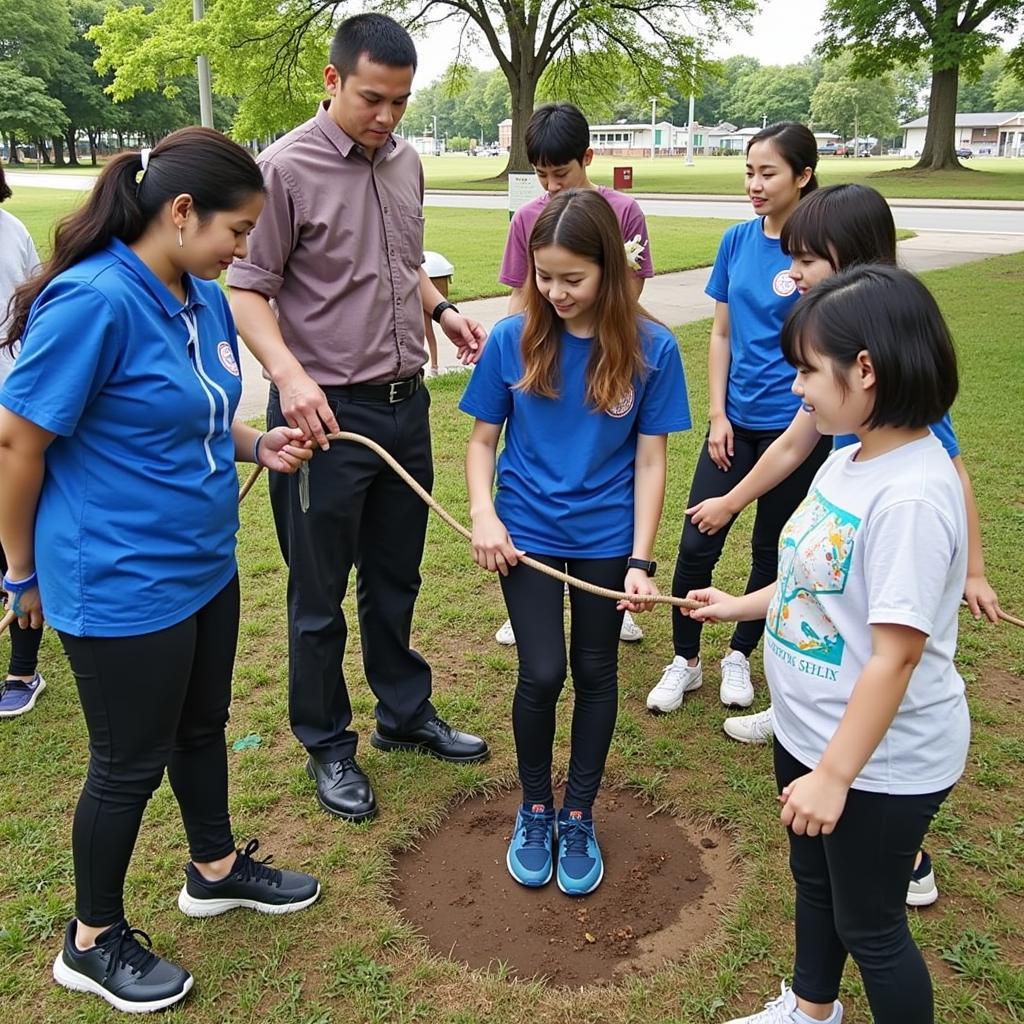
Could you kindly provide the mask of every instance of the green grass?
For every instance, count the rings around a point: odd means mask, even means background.
[[[978,158],[964,162],[964,169],[938,172],[911,171],[914,160],[897,158],[844,159],[830,156],[819,159],[818,176],[822,185],[858,180],[870,185],[889,198],[1024,200],[1024,159]],[[589,171],[594,183],[612,185],[612,168],[624,165],[634,168],[634,192],[742,196],[744,164],[742,157],[696,157],[694,167],[687,167],[683,157],[659,158],[613,157],[596,155]],[[494,178],[505,169],[507,157],[423,156],[427,189],[505,191],[505,182]],[[39,170],[47,174],[96,174],[100,169],[83,165],[79,168],[38,168],[32,163],[18,170]]]
[[[608,759],[607,783],[629,785],[694,821],[715,821],[733,835],[740,878],[736,899],[715,912],[717,929],[709,939],[652,976],[570,993],[506,982],[502,968],[476,973],[431,952],[388,902],[392,853],[440,822],[449,803],[514,778],[515,760],[508,721],[516,657],[491,641],[505,614],[496,580],[473,566],[465,544],[436,519],[431,519],[413,641],[434,667],[435,697],[442,714],[491,740],[494,758],[484,765],[453,768],[425,758],[384,756],[363,743],[360,756],[373,778],[383,813],[372,825],[353,827],[327,818],[316,808],[286,713],[285,579],[262,481],[242,507],[239,551],[244,609],[228,741],[259,732],[262,747],[230,755],[233,822],[239,839],[257,835],[278,863],[314,871],[323,880],[324,898],[306,913],[273,920],[240,912],[204,922],[183,919],[174,906],[187,849],[173,799],[165,783],[148,809],[127,883],[131,923],[149,930],[158,949],[193,968],[198,982],[186,1005],[166,1018],[198,1024],[265,1020],[281,1024],[424,1021],[439,1024],[560,1024],[568,1019],[605,1024],[710,1024],[759,1006],[791,968],[792,888],[772,790],[770,751],[727,742],[713,685],[690,697],[678,713],[654,719],[645,713],[644,697],[672,654],[668,611],[643,617],[647,639],[620,652],[621,734]],[[1024,1022],[1024,751],[1020,730],[1020,677],[1024,675],[1024,630],[976,624],[963,616],[958,662],[968,684],[975,725],[967,773],[944,807],[928,837],[942,895],[936,907],[910,916],[936,982],[937,1019],[946,1024]],[[53,986],[48,971],[73,904],[70,822],[87,758],[86,736],[72,678],[55,636],[45,635],[41,663],[50,685],[33,714],[0,724],[0,951],[0,1017],[11,1022],[109,1024],[122,1018],[96,1000],[69,995]],[[1018,254],[925,275],[949,320],[962,359],[962,389],[954,414],[979,501],[989,573],[1006,609],[1024,614],[1024,579],[1020,571],[1024,518],[1016,438],[1024,436],[1019,344],[1013,331],[1024,277],[1024,256]],[[464,380],[456,374],[430,381],[438,500],[465,520],[463,461],[469,423],[456,409]],[[695,430],[670,441],[669,489],[656,554],[668,579],[701,432]],[[706,320],[678,331],[698,423],[706,407]],[[716,578],[725,588],[741,588],[747,574],[750,513],[737,524]],[[373,705],[353,642],[346,658],[357,727],[365,738],[373,724]],[[848,965],[842,995],[851,1022],[870,1019],[857,972]],[[705,654],[712,675],[730,634],[727,626],[707,631]],[[560,715],[554,763],[564,771],[568,753],[568,707]],[[755,664],[759,703],[766,698],[759,664]]]
[[[824,185],[850,181],[861,181],[874,187],[887,197],[1024,200],[1024,161],[1015,159],[978,159],[971,162],[971,168],[960,171],[930,173],[909,171],[914,161],[888,158],[853,159],[822,157],[818,166],[818,179]],[[650,159],[596,156],[590,168],[590,177],[597,184],[612,185],[612,167],[624,165],[633,167],[634,192],[728,195],[741,197],[743,193],[744,160],[740,157],[697,157],[693,167],[687,167],[683,157]],[[504,169],[506,157],[428,157],[423,158],[428,189],[460,189],[505,191],[505,184],[493,178]]]

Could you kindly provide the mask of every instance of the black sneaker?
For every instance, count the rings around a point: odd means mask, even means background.
[[[186,881],[179,895],[178,904],[180,911],[191,917],[212,917],[236,908],[246,908],[269,914],[280,914],[298,911],[310,906],[320,896],[320,885],[314,877],[302,873],[269,867],[270,856],[259,862],[252,857],[259,847],[259,841],[253,838],[244,849],[238,851],[231,873],[221,881],[213,882],[204,879],[191,862],[185,867]]]
[[[120,1011],[139,1013],[161,1010],[182,1000],[193,985],[193,978],[187,970],[150,952],[151,940],[145,932],[131,928],[124,920],[104,931],[98,938],[95,946],[85,951],[79,951],[74,943],[78,923],[73,919],[67,926],[63,950],[53,964],[53,976],[56,982],[67,989],[97,994]],[[139,942],[139,937],[145,940],[146,947]]]

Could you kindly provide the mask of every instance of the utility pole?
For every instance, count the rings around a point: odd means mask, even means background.
[[[200,121],[203,126],[212,128],[214,126],[209,62],[207,56],[202,54],[197,57],[197,67],[200,107]],[[204,15],[204,0],[193,0],[193,19],[195,23],[201,21]]]
[[[689,97],[687,149],[686,166],[694,166],[694,159],[693,155],[694,145],[694,118],[695,98],[694,94],[697,60],[696,53],[693,59],[693,64]]]
[[[656,97],[652,96],[651,99],[651,160],[655,160],[655,132],[656,110]]]

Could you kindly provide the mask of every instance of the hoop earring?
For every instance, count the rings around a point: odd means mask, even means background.
[[[183,243],[182,228],[179,226],[177,230],[178,240],[178,244],[180,248],[183,248]]]

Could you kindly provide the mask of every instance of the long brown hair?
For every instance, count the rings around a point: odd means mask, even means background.
[[[535,250],[547,246],[558,245],[600,266],[602,274],[594,315],[595,330],[586,375],[586,401],[601,413],[611,411],[626,395],[635,380],[645,377],[648,369],[642,350],[641,337],[643,311],[632,294],[621,229],[613,209],[599,192],[592,189],[571,189],[560,192],[549,202],[535,224],[530,238],[529,273],[521,348],[524,372],[517,386],[523,391],[549,398],[557,398],[560,343],[563,326],[552,304],[541,295],[535,282]]]
[[[140,152],[121,153],[106,164],[84,205],[63,219],[57,226],[52,254],[37,274],[18,286],[10,302],[6,339],[1,344],[11,348],[23,334],[33,302],[54,278],[85,258],[105,248],[115,237],[128,244],[138,239],[167,202],[182,194],[190,194],[200,222],[215,212],[237,209],[251,194],[265,191],[262,176],[250,153],[212,128],[186,127],[170,134],[152,149],[144,175],[136,181],[143,168]]]

